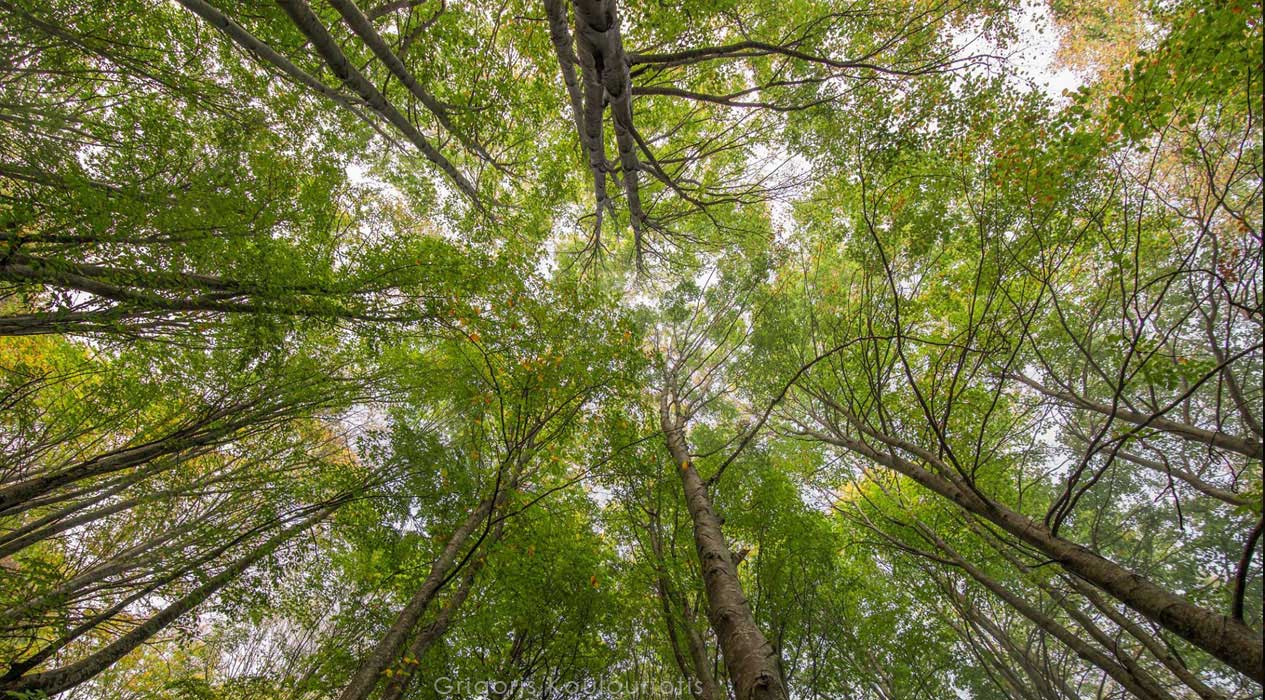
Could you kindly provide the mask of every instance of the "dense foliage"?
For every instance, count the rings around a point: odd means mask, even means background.
[[[0,0],[0,697],[225,699],[580,698],[1035,700],[1246,700],[1262,693],[1262,322],[1262,5],[1246,0],[943,2],[936,0],[699,2],[354,0]]]

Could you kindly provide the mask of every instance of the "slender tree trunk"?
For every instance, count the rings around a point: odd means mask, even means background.
[[[1063,700],[1045,693],[1037,680],[1043,676],[1032,665],[1031,660],[1018,654],[1019,650],[1005,635],[1004,631],[996,627],[948,583],[939,584],[961,622],[946,620],[962,641],[966,643],[986,671],[991,667],[1000,675],[1000,679],[995,677],[989,671],[989,677],[998,688],[1011,697],[1017,696],[1029,700]],[[1031,686],[1023,681],[1015,667],[1021,669],[1032,682]],[[1014,661],[1014,667],[1003,659],[1002,651]],[[989,644],[986,640],[976,637],[985,637],[994,641],[1000,650]],[[1076,700],[1076,695],[1069,695],[1068,700]]]
[[[1088,410],[1138,426],[1144,426],[1171,434],[1186,440],[1235,452],[1252,459],[1261,460],[1265,455],[1262,448],[1262,443],[1252,437],[1236,437],[1219,431],[1209,430],[1152,414],[1146,414],[1120,407],[1113,407],[1095,402],[1070,392],[1049,388],[1022,374],[1013,374],[1012,377],[1042,394],[1071,406]]]
[[[1241,622],[1198,606],[1085,547],[1057,537],[1043,524],[984,497],[953,479],[927,470],[890,452],[881,452],[865,443],[845,437],[830,436],[813,432],[814,436],[853,451],[909,477],[930,490],[952,501],[969,512],[981,516],[1022,541],[1036,548],[1071,573],[1091,583],[1147,618],[1209,653],[1245,675],[1259,682],[1265,681],[1265,649],[1260,634]]]
[[[0,536],[0,558],[8,556],[35,542],[57,533],[56,528],[46,535],[41,533],[60,526],[69,516],[91,507],[120,493],[139,480],[136,476],[145,470],[139,470],[127,478],[107,487],[88,498],[48,513]],[[22,544],[14,544],[20,540]]]
[[[673,656],[693,696],[698,700],[722,700],[724,696],[717,684],[708,662],[705,643],[698,633],[686,602],[679,598],[679,592],[674,589],[666,571],[662,537],[657,513],[651,513],[649,527],[652,551],[655,559],[656,583],[655,587]],[[678,619],[673,606],[679,602],[681,609],[680,626],[686,637],[686,643],[689,654],[688,660],[682,651],[677,630]]]
[[[448,118],[448,109],[421,85],[383,38],[356,4],[350,0],[330,0],[330,4],[337,10],[351,29],[400,82],[420,101],[446,131],[455,137],[467,148],[486,161],[490,162],[494,159],[478,144],[464,135]]]
[[[132,603],[221,556],[225,552],[258,533],[272,527],[276,523],[267,523],[251,529],[201,555],[194,560],[172,571],[128,596],[109,608],[93,616],[23,660],[13,663],[1,680],[9,680],[18,677],[52,657],[59,650],[93,629],[110,620]]]
[[[164,545],[176,538],[197,528],[206,515],[196,520],[182,525],[129,548],[105,561],[88,569],[38,596],[13,605],[0,612],[0,628],[18,621],[25,617],[42,612],[67,601],[86,588],[106,579],[142,566],[145,562],[143,555]]]
[[[150,462],[125,474],[105,479],[66,490],[53,489],[40,495],[23,500],[20,504],[22,512],[29,512],[39,509],[45,509],[86,496],[84,500],[64,506],[60,510],[49,513],[5,535],[4,541],[50,522],[91,506],[132,486],[155,474],[168,470],[172,467],[169,461],[150,461]],[[191,451],[180,455],[177,459],[182,463],[199,455],[203,451]],[[81,436],[77,435],[61,441],[71,440]],[[9,515],[0,510],[0,516]],[[35,461],[34,457],[27,461]]]
[[[1074,577],[1064,577],[1070,586],[1114,623],[1137,640],[1169,671],[1204,700],[1226,700],[1226,696],[1212,689],[1195,676],[1158,641],[1125,615],[1113,609],[1101,599],[1093,587]],[[1074,606],[1064,599],[1064,594],[1035,576],[1029,567],[1011,553],[1005,545],[968,515],[967,524],[975,533],[1015,567],[1030,577],[1064,608],[1088,631],[1094,632],[1086,625],[1091,625],[1099,631],[1094,635],[1104,647],[1110,650],[1131,670],[1137,665],[1134,659],[1128,652],[1121,654],[1115,641],[1106,639],[1101,630],[1081,611],[1073,612]]]
[[[944,554],[971,577],[1039,627],[1056,638],[1083,659],[1106,672],[1111,678],[1139,698],[1146,700],[1173,700],[1172,696],[1148,678],[1139,678],[1122,666],[1024,599],[1008,589],[963,558],[949,545],[928,528],[918,523],[917,529]]]
[[[606,188],[606,159],[601,127],[603,89],[593,76],[587,74],[583,94],[576,72],[577,57],[573,47],[573,39],[568,23],[568,0],[543,0],[550,27],[550,35],[566,88],[574,122],[582,148],[588,161],[595,202],[594,245],[601,246],[603,212],[611,206]],[[595,107],[590,111],[585,108],[586,97]]]
[[[691,695],[697,700],[704,700],[700,690],[701,685],[696,677],[691,663],[686,658],[682,650],[677,629],[677,623],[673,614],[671,600],[664,576],[661,572],[657,572],[655,587],[656,595],[659,601],[665,629],[674,660],[689,688]]]
[[[472,564],[469,571],[464,575],[461,583],[444,605],[434,620],[415,634],[405,652],[400,669],[390,678],[381,695],[381,700],[400,700],[416,673],[420,661],[428,649],[446,633],[454,615],[464,603],[470,592],[482,563],[481,559]]]
[[[1240,506],[1249,504],[1253,501],[1248,494],[1242,494],[1221,488],[1204,480],[1195,474],[1171,464],[1169,459],[1156,460],[1121,449],[1113,451],[1115,457],[1138,465],[1163,475],[1168,478],[1175,478],[1185,483],[1199,492],[1233,506]],[[1074,426],[1069,429],[1070,434],[1079,441],[1087,445],[1090,443],[1090,439]]]
[[[140,646],[176,619],[193,609],[237,577],[255,563],[271,553],[288,540],[326,518],[337,508],[337,503],[324,507],[298,523],[281,531],[240,558],[211,578],[104,648],[81,660],[60,668],[15,679],[0,681],[0,690],[18,693],[25,691],[39,691],[51,695],[63,692],[91,679]]]
[[[641,236],[648,219],[641,202],[639,182],[640,161],[638,157],[632,111],[632,87],[629,67],[622,43],[617,0],[573,0],[578,56],[587,86],[599,85],[611,110],[624,187],[634,238],[635,249],[639,267],[644,250]],[[595,101],[592,93],[586,90],[585,108],[591,144],[595,141],[591,125],[595,118],[600,126],[603,103],[600,92]],[[591,166],[596,155],[590,152]],[[600,131],[595,142],[600,143]]]
[[[114,473],[166,456],[211,445],[224,440],[234,432],[244,426],[238,421],[222,426],[213,426],[214,422],[226,414],[223,409],[200,419],[194,424],[163,437],[144,444],[118,449],[54,472],[37,476],[0,488],[0,513],[10,517],[31,508],[31,499],[59,487],[87,478]]]
[[[45,525],[39,528],[24,528],[19,532],[10,533],[0,539],[0,558],[7,557],[32,545],[66,531],[132,508],[143,503],[149,503],[178,496],[191,488],[181,488],[167,490],[123,500],[73,517],[60,520],[53,518],[50,525],[48,519],[42,518],[36,522]],[[79,509],[113,495],[108,491],[99,499],[91,499],[87,504],[78,504]],[[59,513],[65,514],[65,509]]]
[[[498,496],[491,496],[483,500],[456,529],[437,558],[432,564],[429,574],[397,617],[395,621],[358,669],[340,695],[340,700],[365,700],[372,692],[382,674],[396,658],[455,563],[463,547],[483,521],[488,518],[495,500],[500,500]]]
[[[683,624],[687,645],[692,663],[700,685],[700,694],[703,700],[725,700],[726,694],[719,686],[712,671],[712,663],[708,656],[706,643],[695,626],[693,613],[686,602],[682,599]]]
[[[455,166],[433,146],[427,137],[404,115],[353,65],[339,47],[336,41],[304,0],[277,0],[282,8],[311,43],[335,75],[359,95],[362,100],[381,115],[412,143],[430,161],[445,173],[462,192],[468,196],[476,208],[483,209],[477,190]]]
[[[990,618],[958,592],[946,586],[963,607],[963,614],[975,625],[995,640],[1023,671],[1030,680],[1038,695],[1049,700],[1077,700],[1077,694],[1066,686],[1063,679],[1056,677],[1052,678],[1041,670],[1037,661],[1033,659],[1030,650],[1021,648],[998,623]]]
[[[777,652],[758,627],[737,575],[730,550],[722,532],[720,520],[714,511],[705,484],[692,464],[684,433],[684,420],[673,415],[671,400],[666,393],[661,398],[661,427],[683,485],[687,507],[693,522],[696,548],[708,603],[710,622],[717,636],[737,700],[787,700],[788,694],[784,685]]]

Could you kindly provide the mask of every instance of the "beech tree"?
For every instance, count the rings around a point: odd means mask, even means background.
[[[1262,337],[1262,6],[1243,0],[1156,3],[700,2],[373,0],[0,1],[0,696],[349,700],[580,698],[1028,700],[1250,700],[1264,683],[1261,556],[1265,342]]]

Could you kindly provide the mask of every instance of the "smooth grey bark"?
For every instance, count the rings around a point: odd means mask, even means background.
[[[183,6],[262,61],[275,67],[291,80],[320,94],[347,110],[377,130],[376,124],[360,110],[360,106],[369,106],[354,102],[337,90],[327,85],[296,66],[290,61],[216,8],[203,0],[176,0]]]
[[[448,176],[458,188],[469,198],[476,208],[483,209],[477,190],[455,166],[431,144],[429,140],[349,61],[327,29],[304,0],[276,0],[282,8],[317,51],[336,76],[358,94],[362,100],[382,116],[412,143],[429,160]]]
[[[1093,587],[1075,577],[1063,576],[1064,580],[1078,593],[1116,625],[1135,639],[1162,665],[1203,700],[1226,700],[1226,696],[1210,688],[1197,677],[1160,642],[1121,612],[1114,609],[1099,596]],[[968,526],[995,551],[1044,590],[1105,648],[1111,650],[1132,673],[1137,661],[1126,651],[1122,654],[1117,641],[1108,639],[1095,622],[1066,599],[1067,595],[1035,575],[1030,567],[1020,560],[1001,542],[979,523],[966,515]]]
[[[12,663],[8,671],[4,674],[3,679],[16,678],[49,659],[61,649],[83,635],[111,619],[134,602],[221,556],[225,552],[250,537],[274,525],[275,522],[261,525],[241,534],[201,555],[194,560],[170,572],[121,600],[116,604],[84,621],[35,653],[20,661]]]
[[[1066,577],[1066,581],[1080,594],[1086,598],[1097,609],[1136,639],[1159,661],[1186,685],[1204,700],[1225,700],[1226,696],[1208,686],[1190,671],[1182,660],[1176,657],[1164,643],[1101,597],[1093,587],[1074,577]]]
[[[9,516],[18,514],[27,510],[33,498],[65,485],[84,479],[118,472],[165,456],[212,445],[227,438],[250,423],[238,420],[222,425],[214,425],[220,419],[246,410],[246,406],[238,404],[212,411],[165,436],[142,444],[116,449],[64,468],[17,482],[0,489],[0,514]]]
[[[681,600],[683,617],[682,626],[684,630],[691,662],[699,681],[700,686],[699,690],[702,700],[725,700],[727,694],[719,685],[712,671],[712,665],[704,639],[695,626],[694,619],[694,614],[687,602]]]
[[[575,70],[579,60],[573,49],[573,39],[568,24],[568,2],[564,0],[543,0],[550,27],[550,36],[566,89],[576,130],[589,166],[595,202],[593,244],[600,249],[603,217],[606,210],[614,207],[607,192],[606,179],[607,168],[601,123],[603,110],[602,101],[604,92],[593,75],[587,75],[583,93]],[[586,108],[586,100],[596,105],[591,111]]]
[[[1000,656],[997,651],[987,646],[983,651],[989,652],[988,660],[1006,678],[1007,684],[1024,696],[1035,696],[1044,700],[1078,700],[1078,695],[1063,684],[1062,679],[1048,677],[1039,667],[1037,661],[1033,659],[1029,650],[1020,648],[1001,625],[978,607],[948,581],[944,580],[937,583],[954,609],[958,612],[965,624],[978,630],[996,643],[1031,682],[1031,689]],[[960,629],[959,634],[970,644],[974,644],[968,629]]]
[[[125,550],[65,581],[50,590],[4,609],[0,614],[0,630],[27,617],[46,611],[64,603],[91,586],[112,577],[143,566],[147,555],[179,537],[196,529],[215,511],[202,514],[197,518],[154,536]]]

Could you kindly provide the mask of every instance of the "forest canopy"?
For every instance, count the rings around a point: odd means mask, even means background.
[[[1245,700],[1262,697],[1262,482],[1265,334],[1262,301],[1262,7],[1259,0],[794,1],[463,0],[0,0],[0,698],[219,700],[687,700]]]

